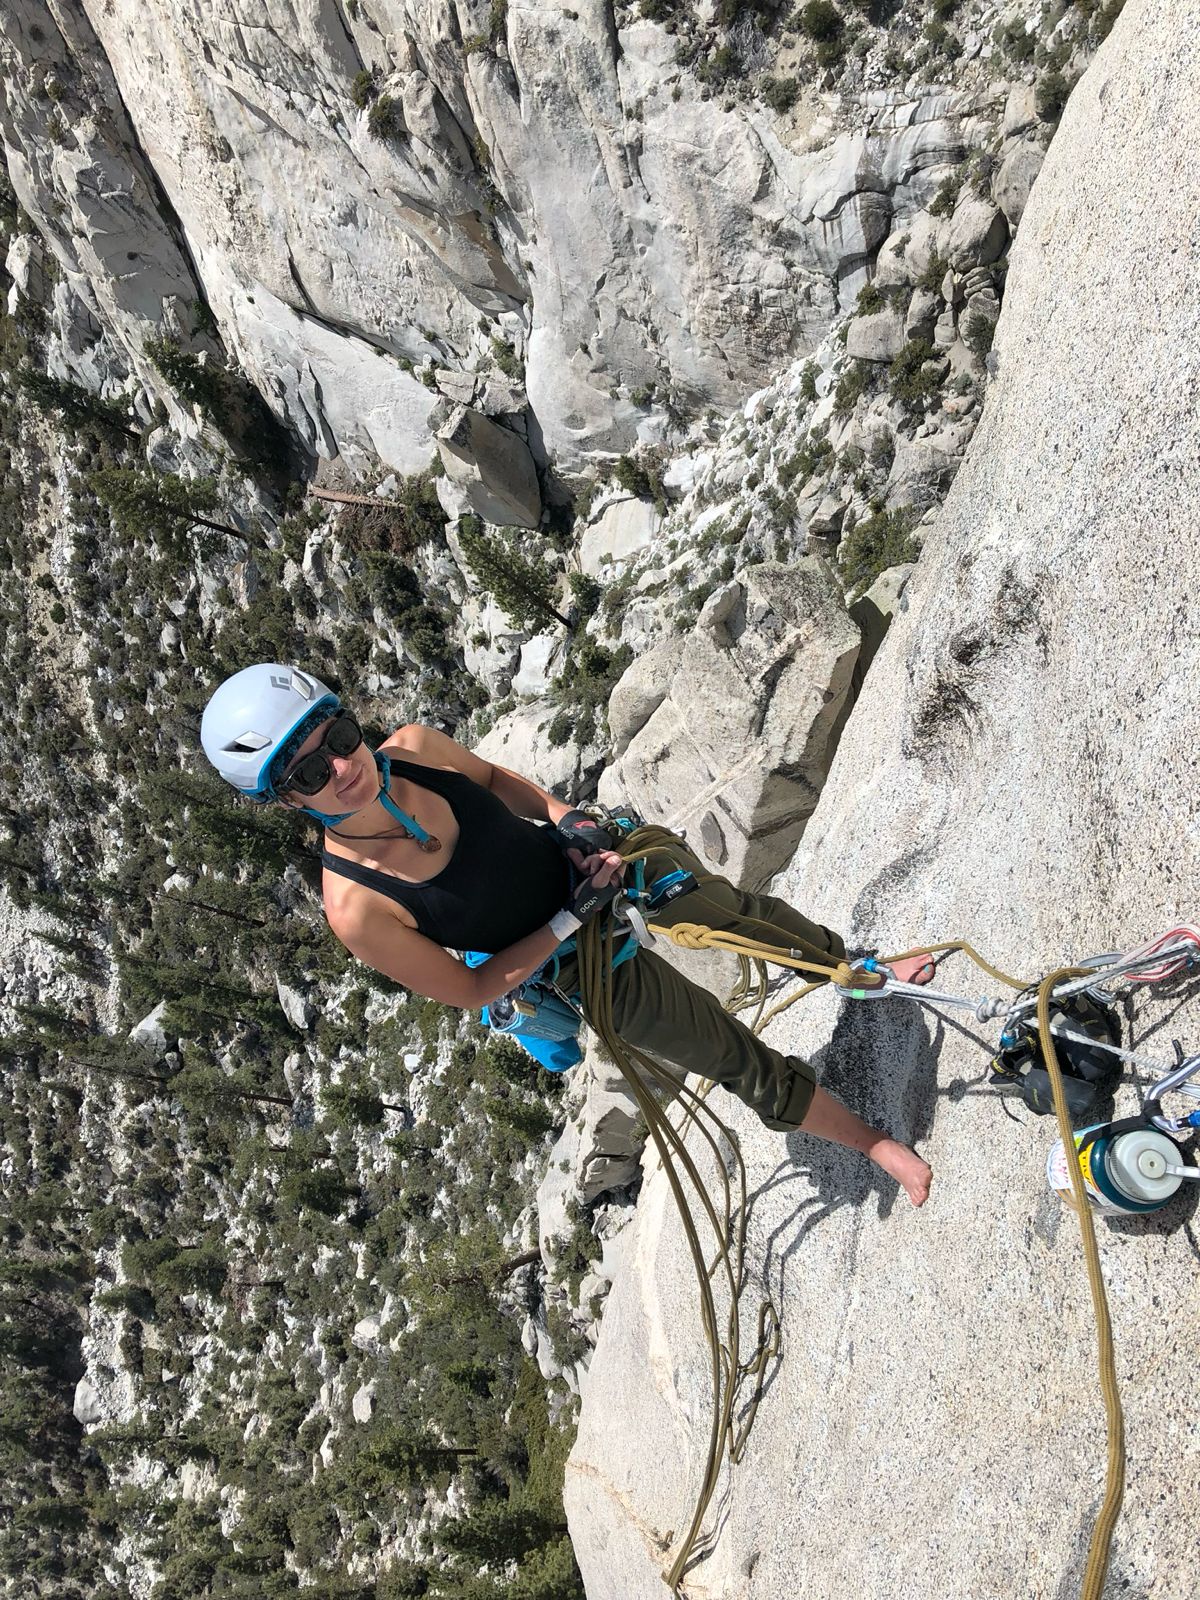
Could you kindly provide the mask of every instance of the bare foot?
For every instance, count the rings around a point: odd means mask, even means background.
[[[932,1179],[932,1169],[909,1147],[892,1138],[883,1138],[868,1151],[870,1158],[903,1187],[914,1207],[920,1207],[928,1197]]]
[[[936,962],[932,954],[922,953],[889,963],[892,973],[896,980],[917,985],[928,984],[935,975]]]

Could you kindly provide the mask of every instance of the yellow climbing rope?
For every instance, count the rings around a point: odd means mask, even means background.
[[[781,1347],[778,1314],[768,1295],[759,1303],[755,1351],[745,1363],[740,1356],[740,1303],[746,1280],[746,1173],[735,1133],[706,1103],[707,1085],[695,1092],[680,1078],[619,1038],[612,1012],[613,923],[587,923],[578,936],[579,986],[584,1016],[623,1075],[648,1128],[675,1200],[696,1272],[703,1332],[708,1342],[714,1401],[708,1453],[692,1518],[663,1579],[677,1594],[716,1487],[724,1454],[735,1464],[743,1453],[761,1393],[766,1369]],[[795,1002],[830,982],[858,995],[884,981],[801,941],[791,932],[759,919],[743,918],[766,938],[730,933],[698,923],[648,926],[683,949],[723,949],[739,959],[739,980],[728,1005],[733,1012],[755,1007],[755,1033]],[[1108,1427],[1106,1492],[1090,1543],[1081,1600],[1100,1600],[1108,1565],[1110,1544],[1123,1497],[1125,1464],[1124,1426],[1116,1378],[1111,1325],[1092,1218],[1077,1160],[1068,1162],[1081,1231],[1099,1343],[1099,1367]],[[1038,989],[1037,1019],[1064,1150],[1074,1150],[1074,1138],[1050,1025],[1050,1003],[1054,985],[1084,970],[1064,967],[1043,978]],[[967,941],[961,940],[909,950],[885,959],[887,966],[908,956],[962,952],[997,982],[1018,991],[1031,987],[990,964]],[[630,866],[654,851],[670,855],[678,840],[665,829],[646,825],[628,836],[621,859]],[[810,982],[765,1013],[767,962],[810,976]],[[720,1173],[720,1205],[715,1204],[684,1141],[690,1128],[698,1129]],[[685,1188],[685,1178],[711,1231],[715,1253],[709,1262]],[[747,1378],[755,1381],[741,1428],[734,1431],[734,1410],[740,1388]],[[689,894],[689,905],[717,907],[702,892],[715,875],[697,875],[697,888]],[[721,1334],[713,1281],[719,1275],[730,1302]],[[683,1114],[678,1127],[670,1120],[654,1089],[678,1103]],[[732,1186],[719,1140],[731,1154],[735,1181]]]
[[[1057,983],[1085,974],[1086,968],[1060,968],[1043,979],[1038,988],[1037,1018],[1042,1052],[1050,1077],[1056,1117],[1070,1176],[1072,1196],[1080,1226],[1097,1334],[1099,1371],[1107,1425],[1107,1455],[1105,1495],[1090,1541],[1081,1600],[1100,1600],[1108,1568],[1111,1541],[1123,1499],[1126,1461],[1123,1413],[1117,1383],[1111,1322],[1091,1207],[1086,1196],[1079,1161],[1075,1157],[1075,1140],[1050,1023],[1050,1007],[1053,988]]]

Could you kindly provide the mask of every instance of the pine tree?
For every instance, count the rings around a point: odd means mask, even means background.
[[[18,375],[18,385],[40,409],[61,417],[65,424],[80,428],[91,425],[135,439],[140,439],[141,433],[127,424],[118,406],[74,383],[32,370],[25,370]]]
[[[423,1260],[413,1268],[409,1281],[413,1297],[430,1308],[455,1305],[462,1307],[486,1305],[495,1301],[499,1288],[518,1270],[541,1262],[540,1250],[536,1248],[506,1256],[493,1232],[478,1230],[470,1234],[446,1234],[424,1252]]]
[[[219,499],[215,480],[208,477],[186,480],[174,474],[153,472],[134,468],[106,468],[91,473],[85,480],[87,487],[115,516],[122,531],[127,537],[158,541],[177,555],[187,554],[186,536],[194,527],[240,539],[243,535],[240,529],[206,515],[218,509]],[[198,541],[203,552],[212,541]]]
[[[396,1484],[406,1487],[423,1487],[439,1475],[454,1472],[464,1457],[474,1457],[477,1453],[474,1448],[445,1445],[423,1430],[410,1429],[399,1423],[381,1427],[345,1470],[347,1476],[358,1489],[365,1492],[385,1492]]]
[[[546,564],[525,557],[508,541],[487,536],[481,519],[469,514],[461,518],[458,527],[458,536],[469,570],[484,591],[492,596],[510,619],[519,626],[540,627],[555,620],[565,628],[570,628],[570,620],[554,607],[554,574]]]
[[[484,1500],[471,1509],[465,1518],[444,1521],[438,1528],[438,1538],[447,1549],[481,1562],[500,1563],[519,1557],[547,1542],[552,1536],[566,1531],[566,1524],[561,1518],[554,1520],[532,1507],[517,1505],[507,1500]]]

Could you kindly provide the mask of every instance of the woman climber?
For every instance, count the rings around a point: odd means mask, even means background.
[[[313,676],[294,668],[266,663],[244,669],[220,685],[205,708],[200,735],[205,753],[220,775],[244,795],[301,810],[325,824],[323,903],[330,928],[352,954],[402,985],[446,1005],[477,1010],[507,994],[540,969],[585,922],[609,912],[620,891],[623,863],[598,823],[516,773],[485,761],[440,732],[420,725],[402,726],[373,753],[337,696]],[[643,948],[612,973],[612,1010],[618,1033],[627,1043],[713,1080],[744,1100],[771,1130],[801,1130],[865,1154],[901,1185],[917,1207],[927,1198],[932,1171],[912,1149],[868,1125],[818,1086],[807,1062],[780,1054],[654,952]],[[673,839],[669,854],[647,860],[647,880],[680,866],[704,878],[704,922],[734,931],[745,918],[771,922],[834,961],[846,958],[842,939],[773,897],[748,893],[706,871],[682,840]],[[688,892],[653,913],[659,925],[689,920]],[[574,993],[578,967],[568,955],[556,975],[559,990]],[[473,968],[449,952],[469,950],[492,953]],[[929,962],[915,959],[905,978],[927,978]]]

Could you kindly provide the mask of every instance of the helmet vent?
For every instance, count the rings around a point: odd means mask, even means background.
[[[252,753],[260,750],[271,744],[271,738],[253,732],[245,732],[224,747],[230,753]]]

